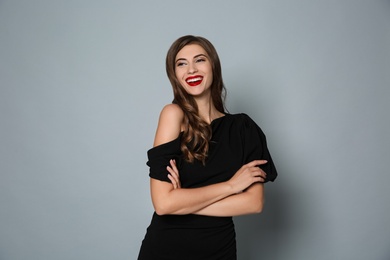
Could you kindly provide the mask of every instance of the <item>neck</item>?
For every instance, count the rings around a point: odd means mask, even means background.
[[[198,107],[199,114],[202,119],[206,122],[210,124],[213,120],[222,116],[223,116],[223,113],[219,112],[215,107],[210,97],[207,99],[198,99],[196,100]]]

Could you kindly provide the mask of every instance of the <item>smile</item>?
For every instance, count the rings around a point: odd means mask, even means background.
[[[202,80],[203,82],[203,77],[201,76],[195,76],[191,77],[188,77],[186,80],[187,84],[191,86],[196,86],[200,84],[201,84]]]

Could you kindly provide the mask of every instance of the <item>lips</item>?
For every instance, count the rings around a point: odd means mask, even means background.
[[[197,76],[188,77],[186,80],[187,84],[191,86],[196,86],[200,84],[201,84],[201,83],[203,80],[203,76],[201,76],[197,75]]]

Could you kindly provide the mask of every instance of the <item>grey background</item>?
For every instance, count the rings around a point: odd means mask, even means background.
[[[18,1],[2,0],[0,4],[0,222],[0,260],[85,259],[135,259],[153,210],[150,201],[146,152],[152,145],[159,112],[162,106],[172,101],[172,91],[165,74],[164,62],[166,51],[175,39],[185,34],[201,35],[211,40],[219,52],[228,94],[227,105],[231,113],[244,112],[249,114],[267,134],[269,146],[280,175],[276,182],[266,186],[266,207],[261,215],[236,217],[239,259],[343,259],[390,259],[389,119],[390,77],[390,1],[304,1],[277,0],[201,1]]]

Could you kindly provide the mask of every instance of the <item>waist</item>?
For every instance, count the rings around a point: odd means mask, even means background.
[[[154,213],[152,219],[151,226],[158,227],[163,228],[161,227],[182,228],[209,228],[222,227],[228,225],[233,225],[232,217],[217,217],[196,215],[192,214],[184,215],[163,215],[161,216]]]

